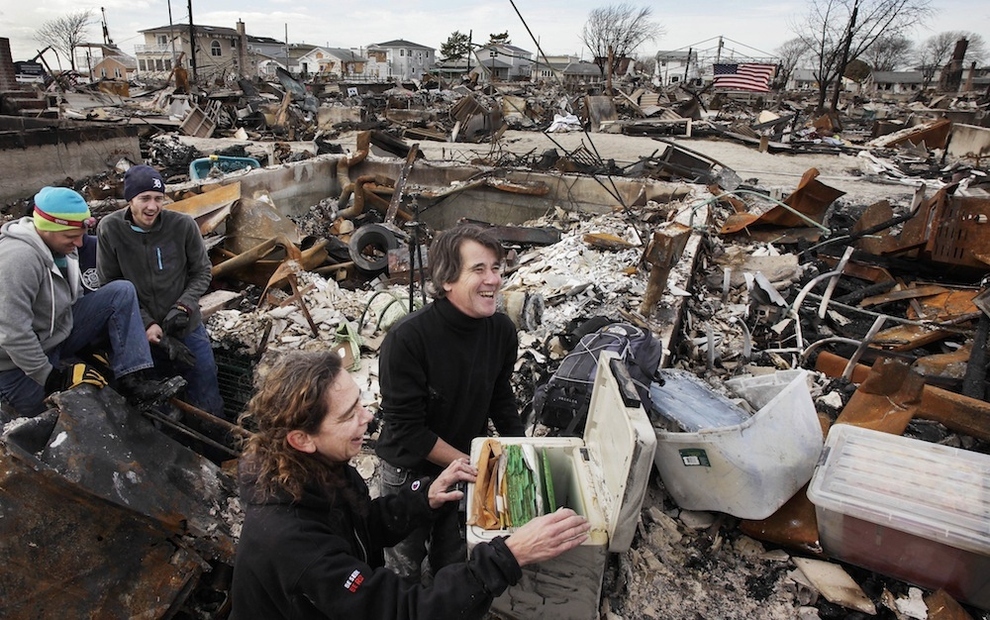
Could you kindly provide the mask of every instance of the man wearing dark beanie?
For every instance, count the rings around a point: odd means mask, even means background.
[[[136,405],[167,399],[182,387],[182,382],[153,381],[143,375],[153,364],[150,348],[144,338],[135,289],[129,282],[118,282],[83,296],[77,251],[87,231],[95,222],[84,198],[72,189],[46,186],[35,196],[33,214],[5,224],[0,230],[0,264],[17,267],[4,271],[4,284],[0,289],[0,396],[20,416],[36,416],[45,410],[46,395],[85,383],[104,388],[109,378],[82,363],[69,363],[81,350],[110,341],[110,364],[118,389]]]
[[[179,212],[163,209],[166,199],[164,182],[157,170],[147,165],[136,165],[128,169],[124,178],[124,196],[127,206],[105,217],[98,228],[97,273],[102,284],[123,279],[133,283],[138,295],[146,339],[152,346],[156,370],[165,374],[180,373],[187,381],[185,400],[195,407],[218,416],[223,416],[223,402],[219,390],[216,365],[209,336],[202,321],[198,299],[206,292],[212,278],[211,266],[199,228],[192,218]]]

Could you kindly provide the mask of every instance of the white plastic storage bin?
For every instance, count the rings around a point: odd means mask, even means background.
[[[845,424],[835,424],[829,432],[822,457],[809,486],[808,497],[815,505],[822,548],[832,557],[930,589],[944,588],[953,597],[984,609],[990,609],[990,455],[982,454]]]
[[[757,392],[765,404],[750,416],[733,413],[731,401],[717,395],[699,380],[697,390],[677,388],[671,383],[651,391],[654,406],[668,411],[667,417],[676,419],[678,410],[694,409],[694,432],[675,431],[657,426],[656,466],[669,493],[679,506],[684,509],[717,511],[748,519],[768,518],[810,479],[823,445],[822,429],[807,385],[806,371],[789,372],[774,375],[732,380],[731,384],[738,392]],[[708,415],[720,423],[728,419],[729,425],[711,426],[697,420],[698,415]],[[702,396],[713,404],[701,407],[696,404]],[[670,371],[662,371],[662,376],[670,378]]]
[[[499,438],[503,445],[528,444],[539,450],[546,449],[558,505],[569,507],[589,519],[592,528],[589,539],[578,547],[550,561],[524,567],[521,580],[495,600],[492,610],[506,618],[549,619],[597,619],[607,553],[626,551],[632,541],[647,488],[656,441],[655,434],[625,368],[612,352],[603,352],[600,358],[583,438],[546,437],[540,438]],[[499,536],[511,535],[511,530],[488,530],[469,524],[466,534],[468,549]],[[485,437],[472,441],[471,460],[477,465]],[[468,487],[467,515],[473,514],[474,484]]]

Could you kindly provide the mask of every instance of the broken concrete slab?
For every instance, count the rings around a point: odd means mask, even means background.
[[[0,116],[0,167],[5,171],[0,177],[0,202],[5,203],[13,200],[31,197],[43,186],[63,183],[67,177],[71,179],[81,179],[107,172],[109,157],[115,163],[122,158],[135,162],[141,162],[141,152],[138,138],[139,130],[133,126],[121,126],[84,122]],[[98,149],[106,157],[93,157],[94,148]]]

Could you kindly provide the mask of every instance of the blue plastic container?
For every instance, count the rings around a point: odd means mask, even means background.
[[[247,168],[261,168],[260,164],[256,159],[248,157],[237,157],[212,155],[206,158],[201,158],[193,160],[190,164],[189,173],[191,180],[200,180],[208,178],[215,169],[214,176],[218,174],[225,174]]]

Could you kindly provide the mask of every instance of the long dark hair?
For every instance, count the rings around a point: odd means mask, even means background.
[[[257,393],[252,397],[240,418],[240,422],[257,427],[254,434],[245,444],[241,463],[250,463],[250,472],[256,479],[256,490],[265,496],[284,491],[297,501],[302,498],[304,485],[314,483],[325,488],[342,486],[344,482],[341,465],[331,463],[319,455],[300,452],[287,443],[289,431],[298,430],[315,435],[328,412],[326,400],[327,391],[343,370],[340,357],[335,352],[304,352],[294,351],[286,354],[273,364]]]

